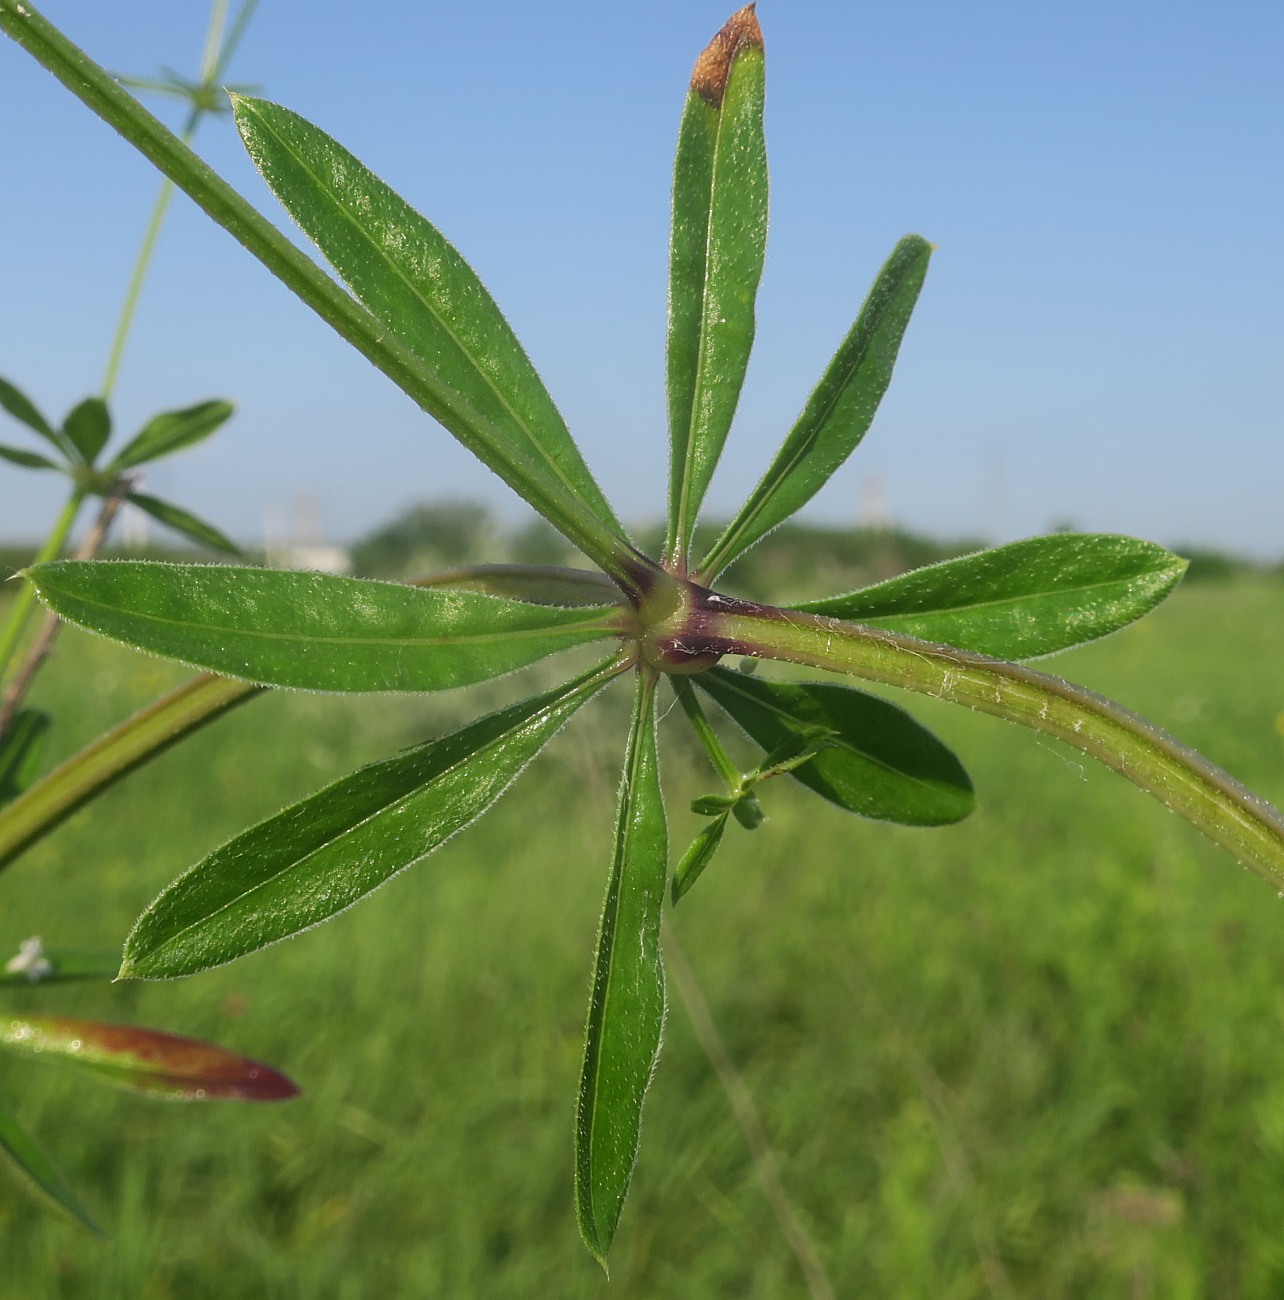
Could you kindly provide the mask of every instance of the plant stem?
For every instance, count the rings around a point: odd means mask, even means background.
[[[25,577],[0,640],[0,681],[2,681],[16,652],[35,604],[35,588]],[[75,489],[65,504],[49,535],[32,563],[39,564],[57,558],[60,554],[73,527],[84,498],[81,490]]]
[[[374,317],[130,95],[113,78],[23,0],[0,0],[0,28],[142,153],[314,311],[544,516],[556,520],[561,532],[631,594],[640,597],[665,575],[599,518],[587,501],[569,490],[552,470],[535,475],[531,463],[495,434],[474,406]]]
[[[704,747],[712,765],[725,782],[730,793],[737,793],[741,788],[742,774],[726,752],[708,720],[689,680],[683,675],[675,674],[670,676],[670,681],[682,707]]]
[[[104,400],[109,399],[115,387],[128,338],[132,328],[143,286],[151,264],[161,229],[176,187],[171,179],[166,178],[159,189],[132,272],[110,350],[101,393]],[[220,45],[226,14],[226,0],[214,0],[201,61],[200,78],[202,89],[208,88],[210,80],[221,70]],[[207,110],[194,103],[180,137],[184,144],[190,144]]]
[[[140,711],[75,754],[0,811],[0,869],[106,788],[199,728],[218,718],[235,706],[265,691],[262,687],[209,674],[199,674]]]
[[[1280,890],[1284,890],[1284,815],[1189,747],[1124,707],[1090,690],[1026,667],[876,629],[817,616],[713,596],[718,613],[708,610],[704,640],[722,650],[802,664],[916,691],[1008,719],[1057,738],[1095,758],[1151,794]]]

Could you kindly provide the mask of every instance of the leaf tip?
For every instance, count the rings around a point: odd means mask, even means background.
[[[744,50],[749,48],[764,49],[763,37],[755,12],[756,4],[750,3],[732,15],[697,59],[691,79],[691,88],[716,109],[721,106],[735,58]]]

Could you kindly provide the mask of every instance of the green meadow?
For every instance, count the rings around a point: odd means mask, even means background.
[[[788,1192],[840,1297],[1277,1297],[1284,1294],[1284,900],[1173,816],[1078,754],[996,721],[923,700],[902,700],[958,750],[978,786],[979,811],[960,827],[919,832],[854,820],[785,778],[761,792],[771,821],[755,834],[731,828],[722,854],[670,918],[728,1048],[761,1112]],[[635,1182],[606,1280],[579,1243],[572,1206],[571,1130],[591,956],[606,870],[619,759],[602,719],[629,706],[618,687],[577,719],[487,818],[334,923],[215,972],[174,984],[70,985],[5,993],[11,1007],[136,1022],[212,1039],[281,1067],[305,1089],[301,1100],[274,1106],[158,1104],[100,1087],[54,1065],[0,1059],[5,1104],[56,1155],[111,1238],[101,1243],[0,1181],[1,1297],[26,1300],[430,1297],[801,1297],[807,1286],[757,1178],[745,1139],[674,989]],[[525,693],[539,671],[461,697],[356,699],[277,694],[252,702],[112,791],[0,876],[0,954],[34,933],[54,947],[117,948],[137,912],[183,867],[246,824],[360,763],[461,723],[477,708]],[[1284,582],[1260,578],[1187,586],[1143,623],[1051,664],[1166,726],[1274,802],[1284,801]],[[33,701],[56,709],[63,754],[182,676],[175,668],[68,632]],[[689,797],[716,788],[674,719],[662,726],[675,852],[696,833]]]

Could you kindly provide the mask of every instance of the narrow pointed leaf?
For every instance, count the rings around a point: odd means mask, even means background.
[[[606,575],[593,571],[553,566],[521,565],[480,565],[444,572],[415,580],[413,585],[427,589],[445,588],[470,591],[538,604],[566,607],[595,607],[623,604],[623,596],[620,590]]]
[[[46,1060],[63,1061],[114,1085],[169,1100],[195,1100],[216,1099],[256,1101],[284,1100],[298,1095],[298,1089],[289,1079],[270,1067],[207,1042],[139,1027],[68,1018],[24,1015],[0,1018],[0,1047]]]
[[[237,98],[234,105],[237,124],[250,155],[274,193],[367,309],[420,360],[430,396],[415,394],[435,418],[598,562],[627,553],[624,535],[536,371],[491,296],[462,257],[440,232],[330,136],[289,110],[264,100]]]
[[[952,752],[903,710],[880,698],[840,685],[771,682],[716,668],[693,678],[758,745],[771,752],[796,735],[813,746],[818,733],[829,733],[826,747],[788,773],[838,806],[867,817],[910,825],[939,825],[957,821],[970,814],[975,804],[971,781]]]
[[[24,792],[38,776],[52,722],[51,716],[45,712],[33,709],[21,709],[13,716],[7,729],[0,738],[0,808]]]
[[[211,400],[186,408],[162,413],[152,418],[110,463],[111,470],[118,471],[161,458],[196,444],[213,434],[234,412],[234,404],[223,400]]]
[[[864,438],[889,383],[901,341],[924,280],[932,248],[922,237],[910,235],[900,241],[877,278],[850,332],[846,336],[764,477],[698,568],[706,583],[752,545],[812,499]]]
[[[675,905],[689,890],[711,861],[721,843],[730,813],[729,808],[720,813],[702,829],[681,859],[674,871],[671,888],[672,901]]]
[[[762,35],[751,5],[735,13],[697,60],[680,128],[674,171],[667,364],[671,454],[668,553],[684,558],[698,511],[724,446],[740,395],[755,330],[754,305],[765,252],[768,186],[763,128],[764,66]]]
[[[203,545],[226,554],[240,555],[240,548],[218,529],[183,509],[157,498],[132,491],[127,498],[130,503],[171,529],[178,532]]]
[[[38,1191],[95,1235],[104,1235],[76,1195],[69,1181],[47,1153],[21,1127],[10,1115],[0,1108],[0,1148],[9,1158],[15,1168]]]
[[[1049,654],[1111,633],[1149,612],[1176,586],[1187,568],[1187,561],[1154,544],[1122,536],[1061,534],[1035,538],[929,566],[856,592],[799,605],[798,609],[888,629],[921,639],[1009,660],[1021,660]]]
[[[603,1266],[616,1230],[637,1156],[643,1102],[658,1056],[665,1013],[664,973],[658,944],[667,867],[667,831],[656,756],[654,680],[640,675],[620,794],[613,860],[597,947],[577,1113],[575,1177],[579,1226],[586,1245]]]
[[[90,397],[77,404],[65,419],[63,426],[64,434],[87,464],[92,464],[110,437],[111,421],[106,403],[100,397]]]
[[[0,405],[7,413],[43,438],[64,455],[70,455],[73,450],[65,436],[51,425],[31,400],[15,386],[4,379],[0,379]]]
[[[16,448],[0,445],[0,458],[25,468],[54,470],[61,471],[62,466],[39,454]]]
[[[322,691],[426,691],[447,689],[500,676],[567,648],[605,639],[615,634],[607,611],[547,607],[466,592],[423,590],[411,586],[309,572],[135,562],[86,563],[65,560],[27,571],[43,600],[66,619],[130,645],[228,676],[258,683]]]
[[[346,909],[413,862],[420,860],[487,810],[577,709],[615,674],[610,664],[566,684],[481,719],[453,733],[361,769],[240,834],[173,882],[141,915],[126,943],[121,977],[172,978],[222,964],[311,927]]]

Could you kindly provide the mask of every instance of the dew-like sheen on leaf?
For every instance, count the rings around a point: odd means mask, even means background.
[[[958,821],[970,813],[975,803],[971,781],[952,751],[902,709],[882,699],[842,685],[771,682],[718,668],[693,676],[693,682],[708,693],[758,745],[770,753],[796,737],[805,741],[827,734],[826,747],[788,774],[839,806],[864,816],[908,825],[940,825]]]
[[[65,561],[42,565],[27,571],[45,603],[71,621],[135,647],[233,677],[264,684],[322,691],[432,691],[464,685],[502,675],[561,650],[612,636],[605,612],[540,606],[467,592],[424,590],[404,585],[312,573],[217,566]]]
[[[1058,534],[1026,540],[926,567],[856,592],[799,604],[799,610],[883,628],[925,640],[1011,661],[1046,655],[1107,635],[1149,612],[1178,584],[1188,562],[1153,543],[1115,535]]]

